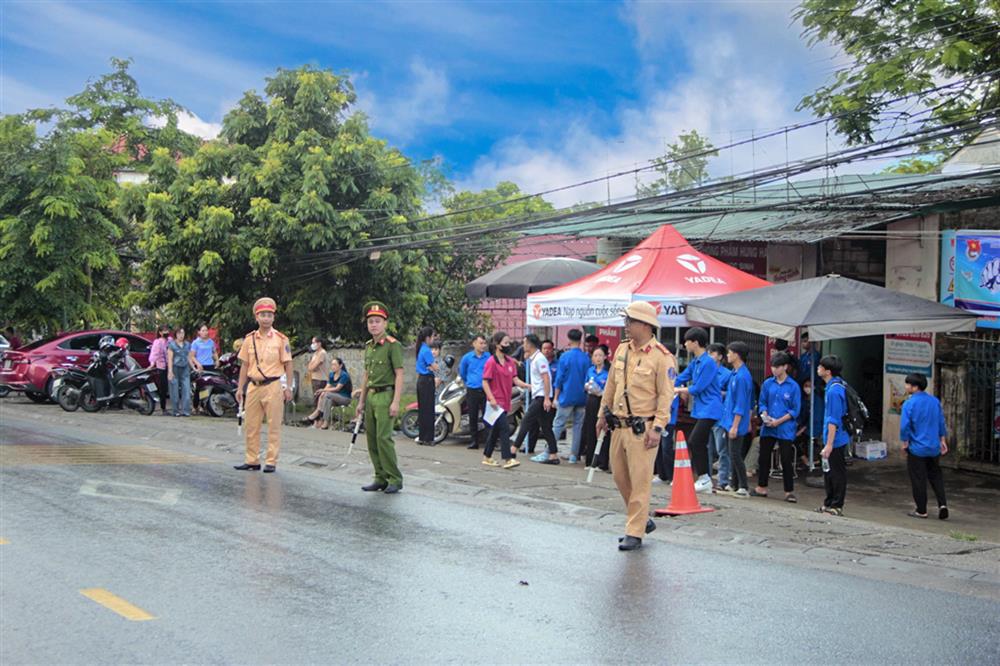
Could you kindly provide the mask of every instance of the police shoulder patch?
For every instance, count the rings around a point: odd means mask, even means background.
[[[669,367],[667,371],[667,375],[669,379],[674,380],[676,380],[678,374],[675,368],[673,367]]]
[[[655,347],[665,354],[669,355],[670,353],[668,349],[661,343],[659,341],[655,342]]]

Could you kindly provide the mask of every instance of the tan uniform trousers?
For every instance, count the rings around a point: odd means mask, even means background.
[[[280,437],[284,411],[284,402],[283,391],[279,382],[275,381],[261,387],[249,383],[245,403],[246,436],[245,445],[246,450],[245,463],[253,465],[259,465],[261,424],[266,414],[268,425],[266,458],[265,465],[276,465],[280,447]]]
[[[644,443],[645,435],[639,436],[635,435],[630,428],[624,426],[613,430],[611,437],[610,462],[613,474],[613,478],[626,506],[627,519],[625,535],[644,538],[646,524],[649,517],[649,505],[651,497],[651,486],[657,447],[646,449]]]

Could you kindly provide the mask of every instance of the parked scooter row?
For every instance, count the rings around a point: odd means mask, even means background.
[[[56,400],[65,411],[73,411],[80,407],[89,412],[96,412],[105,407],[117,405],[133,409],[146,416],[153,413],[158,395],[153,379],[153,368],[138,368],[136,363],[128,356],[128,340],[122,340],[118,343],[110,336],[106,336],[99,341],[99,349],[92,354],[90,364],[82,370],[74,366],[59,368],[53,371],[55,376],[53,386]]]

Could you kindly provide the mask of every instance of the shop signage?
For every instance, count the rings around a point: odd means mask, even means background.
[[[931,381],[934,353],[932,333],[919,333],[917,334],[893,334],[885,336],[885,369],[890,389],[889,413],[900,414],[907,395],[905,391],[905,376],[912,373],[922,373]]]

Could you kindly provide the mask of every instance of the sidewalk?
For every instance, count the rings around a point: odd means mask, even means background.
[[[775,497],[739,499],[726,495],[699,495],[701,502],[716,509],[713,513],[657,520],[659,528],[650,538],[731,552],[738,548],[749,556],[769,559],[793,557],[806,566],[883,579],[889,578],[992,599],[1000,598],[1000,485],[994,477],[945,471],[951,517],[948,521],[912,519],[905,515],[912,507],[908,477],[899,460],[857,462],[850,468],[846,517],[837,518],[812,512],[822,502],[823,492],[796,480],[797,505],[783,503],[780,479],[770,481]],[[482,452],[466,450],[464,440],[449,440],[437,447],[421,447],[397,435],[396,440],[406,491],[446,496],[450,500],[599,527],[616,535],[624,523],[621,500],[609,474],[597,471],[592,484],[587,484],[583,465],[539,465],[520,455],[522,465],[512,471],[481,466]],[[86,428],[88,434],[131,437],[162,446],[194,446],[229,453],[234,464],[242,461],[243,445],[234,420],[199,417],[180,419],[156,416],[140,417],[131,412],[67,413],[54,406],[8,398],[0,401],[0,425],[30,426],[32,422]],[[370,479],[371,471],[363,433],[349,458],[350,433],[285,426],[279,472],[291,464],[362,485]],[[670,487],[657,483],[653,487],[654,507],[668,503]]]

